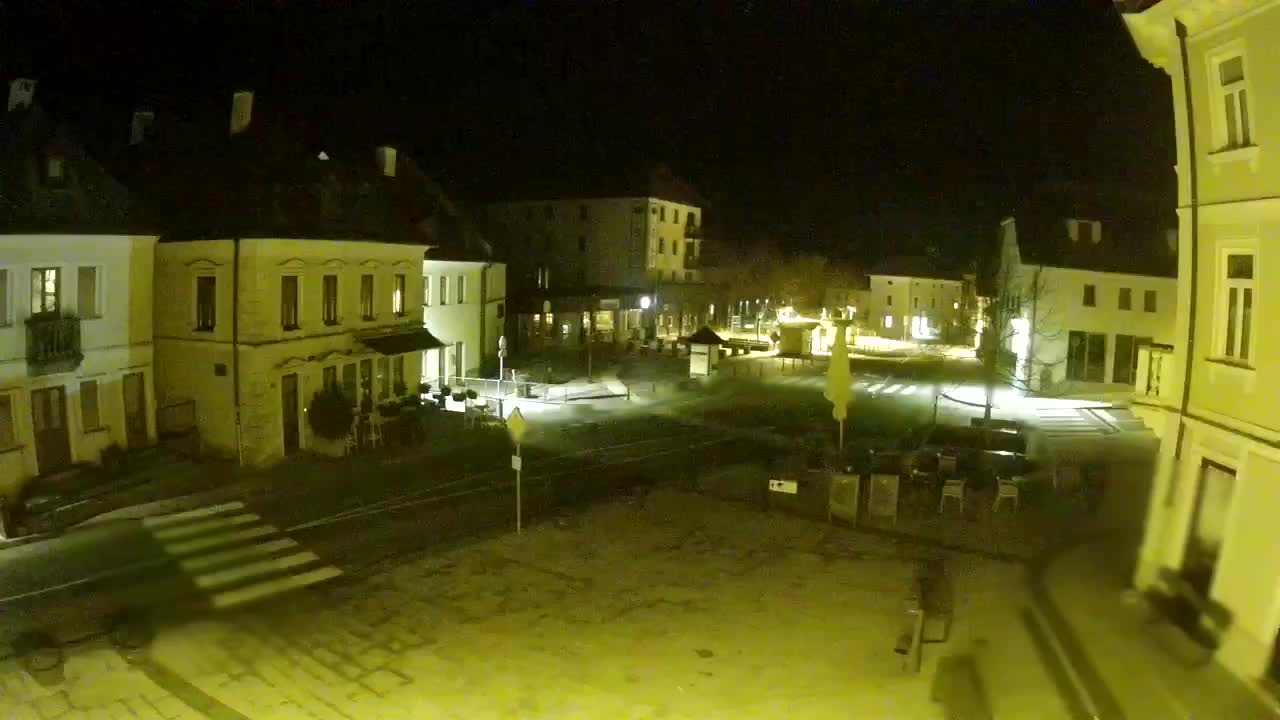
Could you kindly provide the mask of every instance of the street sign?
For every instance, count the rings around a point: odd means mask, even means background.
[[[522,470],[522,458],[518,455],[513,455],[511,459],[511,466],[513,470],[518,471]]]
[[[521,443],[522,439],[528,431],[528,424],[517,407],[512,411],[511,415],[507,418],[506,425],[511,440],[517,445]]]
[[[770,491],[791,494],[798,494],[798,481],[775,479],[769,480],[769,487]]]

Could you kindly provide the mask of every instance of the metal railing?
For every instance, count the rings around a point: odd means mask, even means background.
[[[75,367],[83,358],[81,349],[80,322],[79,317],[49,315],[38,315],[26,319],[27,337],[27,360],[29,365],[35,367],[54,365]]]
[[[489,400],[531,400],[550,403],[562,404],[575,399],[575,394],[585,390],[581,385],[576,387],[571,383],[560,384],[535,382],[526,379],[517,371],[514,378],[510,377],[502,379],[453,376],[447,384],[451,394],[464,393],[468,390],[474,390],[478,398]],[[440,385],[432,381],[432,394],[440,391]]]

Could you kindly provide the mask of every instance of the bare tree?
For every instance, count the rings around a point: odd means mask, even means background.
[[[1061,338],[1053,294],[1043,267],[1029,266],[1019,272],[1009,263],[1002,263],[993,283],[994,294],[980,310],[981,326],[978,354],[983,364],[986,389],[984,420],[990,420],[995,387],[1005,385],[1019,390],[1030,391],[1037,385],[1037,373],[1049,372],[1063,360],[1047,357],[1043,348]]]

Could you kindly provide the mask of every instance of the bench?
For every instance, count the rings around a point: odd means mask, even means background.
[[[1182,632],[1183,636],[1191,640],[1199,651],[1196,659],[1201,662],[1208,660],[1219,645],[1222,637],[1232,623],[1232,614],[1230,610],[1203,594],[1176,570],[1163,566],[1158,572],[1159,581],[1168,589],[1166,593],[1153,592],[1148,595],[1148,601],[1159,614],[1159,618],[1167,621]]]
[[[928,643],[940,643],[948,641],[953,617],[954,605],[952,589],[945,562],[940,559],[928,559],[919,563],[908,591],[904,621],[894,649],[895,653],[906,656],[904,660],[904,669],[910,672],[920,672],[922,645]]]

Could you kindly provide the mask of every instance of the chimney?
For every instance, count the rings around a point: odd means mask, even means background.
[[[376,149],[376,158],[377,166],[385,177],[396,177],[396,160],[397,152],[396,148],[389,146],[381,146]]]
[[[230,134],[235,135],[245,131],[249,126],[251,121],[253,101],[253,91],[238,91],[233,94],[230,121]]]
[[[21,78],[17,78],[10,82],[9,94],[7,108],[9,112],[30,107],[32,103],[36,81],[31,79]]]
[[[130,133],[130,145],[135,146],[143,142],[150,131],[150,128],[154,120],[154,112],[148,108],[144,107],[140,107],[134,111],[132,121]]]

